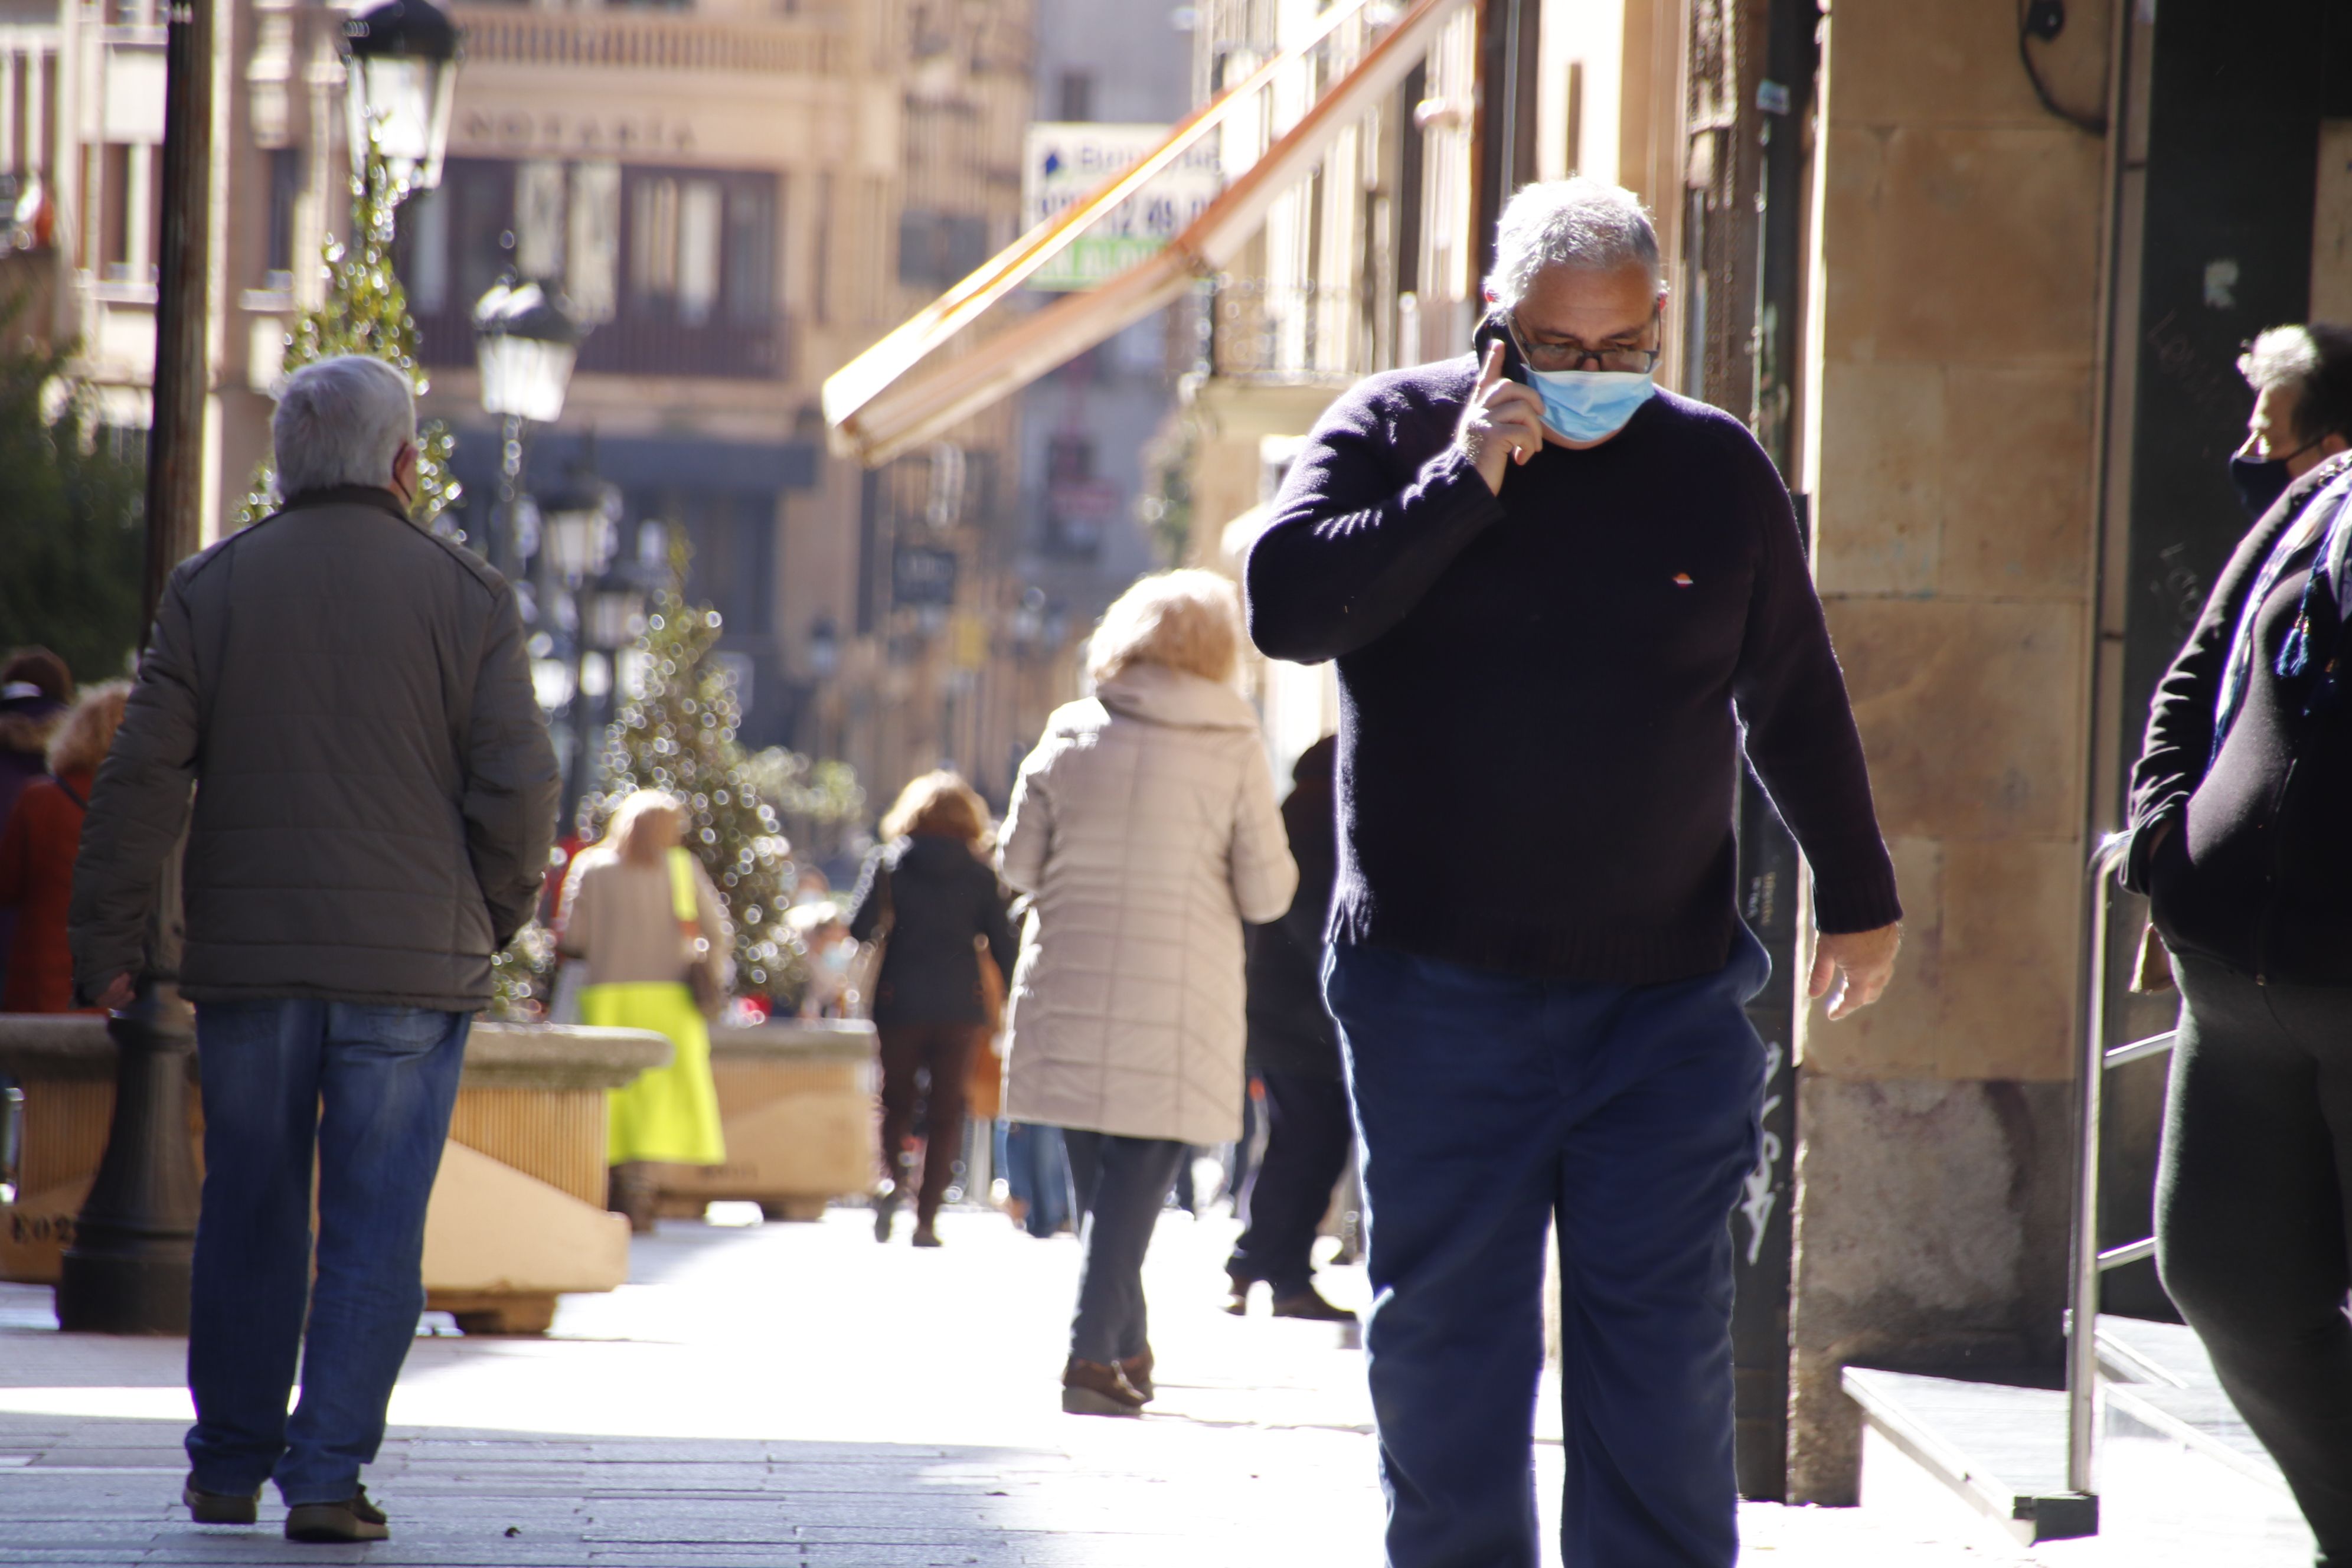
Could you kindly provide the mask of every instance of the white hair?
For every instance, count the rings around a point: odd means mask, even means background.
[[[1555,265],[1587,271],[1612,271],[1635,263],[1645,268],[1654,290],[1662,280],[1659,247],[1654,228],[1640,200],[1630,190],[1588,176],[1524,185],[1507,203],[1497,226],[1496,265],[1486,284],[1499,309],[1512,309],[1524,298],[1537,273]]]
[[[306,364],[287,379],[271,422],[278,493],[282,499],[338,486],[389,487],[399,447],[415,441],[416,423],[413,386],[405,373],[385,361],[366,355],[341,355]]]
[[[2285,384],[2298,392],[2320,372],[2322,362],[2319,349],[2309,331],[2300,323],[2266,329],[2253,339],[2239,361],[2239,368],[2251,386],[2259,391]]]

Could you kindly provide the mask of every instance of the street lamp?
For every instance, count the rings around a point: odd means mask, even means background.
[[[551,422],[561,415],[583,330],[563,299],[541,284],[509,277],[493,285],[476,304],[474,314],[481,405],[487,412],[514,419]]]
[[[524,552],[519,538],[518,494],[522,466],[522,437],[526,420],[551,421],[560,416],[583,330],[558,294],[509,275],[488,289],[473,310],[482,408],[503,420],[499,509],[503,526],[491,529],[492,561],[500,565],[501,545],[519,558]]]
[[[589,473],[575,470],[562,489],[538,497],[542,544],[550,567],[570,586],[602,573],[612,559],[617,543],[617,525],[622,508],[618,489]]]
[[[428,0],[391,0],[345,22],[349,140],[355,177],[365,180],[371,145],[384,158],[396,201],[415,190],[435,188],[439,183],[453,110],[460,35],[446,15]]]
[[[609,654],[630,647],[643,633],[646,622],[646,590],[639,574],[624,567],[608,571],[585,591],[583,620],[587,644],[593,649]]]

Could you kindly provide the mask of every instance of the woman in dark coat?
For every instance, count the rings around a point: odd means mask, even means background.
[[[2161,1279],[2246,1425],[2273,1456],[2313,1530],[2321,1563],[2352,1563],[2352,1329],[2344,1310],[2352,1274],[2352,695],[2345,691],[2352,637],[2352,331],[2314,323],[2263,332],[2240,366],[2258,393],[2247,443],[2231,467],[2253,502],[2276,495],[2216,580],[2201,616],[2157,689],[2132,791],[2126,882],[2146,895],[2182,995],[2157,1177],[2157,1260]]]
[[[1228,1310],[1244,1314],[1252,1285],[1262,1280],[1270,1285],[1274,1315],[1348,1322],[1356,1315],[1324,1300],[1312,1283],[1311,1248],[1335,1185],[1345,1167],[1351,1136],[1338,1027],[1325,1007],[1319,981],[1326,918],[1336,879],[1337,858],[1334,788],[1336,738],[1327,736],[1300,754],[1281,812],[1300,880],[1292,905],[1279,921],[1250,928],[1247,952],[1247,1049],[1250,1067],[1265,1085],[1269,1142],[1246,1198],[1249,1223],[1227,1265],[1234,1298]]]
[[[885,1184],[877,1200],[876,1239],[886,1243],[907,1184],[907,1148],[921,1095],[926,1135],[913,1245],[936,1247],[935,1218],[961,1146],[970,1066],[992,1026],[977,945],[984,942],[1003,977],[1010,978],[1016,950],[1003,888],[981,853],[988,825],[986,807],[967,784],[952,772],[936,772],[910,782],[881,824],[888,842],[869,858],[853,903],[848,930],[860,942],[883,938],[884,954],[869,1010],[877,1030],[882,1078],[882,1145]],[[928,1071],[928,1093],[921,1093],[917,1075]]]

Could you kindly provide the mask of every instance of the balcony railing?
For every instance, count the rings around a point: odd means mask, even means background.
[[[772,381],[789,370],[791,337],[788,323],[780,319],[760,324],[716,320],[690,325],[656,315],[626,315],[597,325],[582,343],[576,368],[584,374]],[[417,317],[421,361],[430,368],[470,367],[476,357],[470,314],[464,309],[446,309]]]
[[[765,23],[721,22],[673,15],[596,13],[465,6],[453,13],[464,31],[467,61],[478,64],[520,65],[564,69],[594,68],[824,76],[846,70],[850,38],[830,22],[804,20]]]

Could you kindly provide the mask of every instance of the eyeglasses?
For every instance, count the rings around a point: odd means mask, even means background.
[[[1592,348],[1573,342],[1529,343],[1517,328],[1515,313],[1506,319],[1506,326],[1523,361],[1534,371],[1553,373],[1591,369],[1621,374],[1649,374],[1661,357],[1662,348],[1642,348],[1612,343]],[[1660,317],[1654,310],[1650,324],[1643,330],[1645,333],[1657,325]]]

